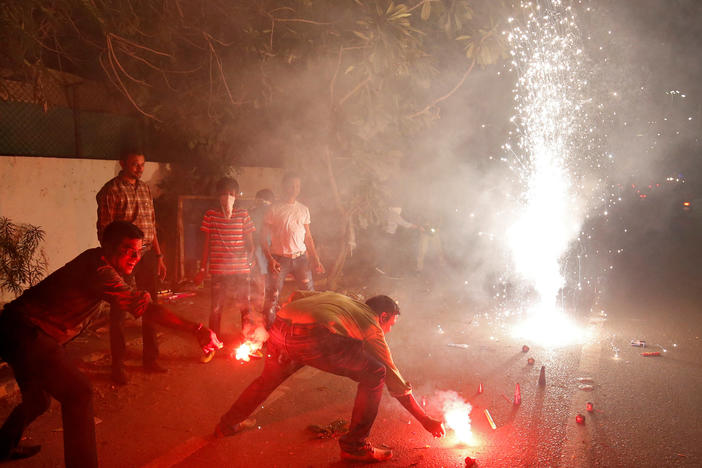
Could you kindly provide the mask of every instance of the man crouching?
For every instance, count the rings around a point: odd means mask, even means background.
[[[442,423],[427,416],[412,395],[410,385],[403,378],[394,364],[385,337],[399,317],[399,306],[388,296],[375,296],[363,303],[334,292],[296,291],[289,303],[279,310],[269,332],[268,351],[262,374],[248,386],[226,414],[222,418],[215,430],[215,436],[230,436],[246,427],[246,418],[287,378],[306,365],[334,374],[344,376],[358,382],[357,392],[348,433],[340,438],[341,458],[349,460],[367,462],[383,461],[392,457],[392,451],[373,447],[367,439],[377,414],[384,382],[392,395],[436,438],[445,434]]]
[[[48,409],[51,396],[60,402],[62,411],[65,463],[67,467],[98,467],[93,413],[92,388],[88,378],[66,357],[63,346],[82,332],[85,325],[97,311],[102,300],[137,317],[147,315],[156,322],[168,327],[194,333],[205,352],[223,346],[215,334],[203,326],[180,318],[161,306],[152,304],[149,292],[133,290],[131,273],[141,257],[143,232],[131,223],[124,221],[116,221],[107,226],[103,234],[101,247],[87,250],[6,305],[0,314],[0,355],[12,368],[22,396],[22,401],[13,411],[0,429],[0,460],[26,458],[37,453],[41,446],[18,446],[23,431],[29,424]]]

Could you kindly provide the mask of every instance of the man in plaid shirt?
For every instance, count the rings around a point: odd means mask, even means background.
[[[133,272],[138,288],[149,292],[155,302],[157,297],[157,275],[164,280],[166,275],[166,269],[157,236],[152,196],[148,185],[140,180],[144,170],[145,156],[139,151],[129,150],[122,153],[120,160],[121,172],[103,186],[97,195],[97,237],[101,241],[104,230],[112,221],[127,221],[137,226],[144,234],[142,258]],[[126,349],[124,331],[125,312],[111,306],[110,317],[110,342],[112,358],[112,378],[114,382],[122,385],[127,383],[127,376],[124,369],[124,362]],[[159,351],[154,323],[146,317],[142,319],[143,349],[143,361],[145,370],[152,372],[167,372],[157,361]]]

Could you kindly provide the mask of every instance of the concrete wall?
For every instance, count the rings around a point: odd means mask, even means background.
[[[15,223],[26,223],[41,226],[47,234],[43,245],[49,264],[48,273],[62,266],[84,250],[98,245],[96,234],[96,194],[105,182],[117,175],[120,169],[118,162],[111,160],[99,160],[0,156],[0,215],[9,218]],[[256,191],[264,187],[278,188],[280,179],[280,169],[246,167],[237,169],[235,173],[245,197],[253,197]],[[168,170],[167,165],[147,162],[142,179],[149,184],[155,197],[158,193],[157,183]],[[0,302],[7,301],[12,298],[0,292]]]

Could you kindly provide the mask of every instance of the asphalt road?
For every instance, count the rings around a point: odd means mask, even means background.
[[[499,323],[485,318],[475,307],[418,279],[399,281],[381,278],[358,292],[369,294],[385,292],[400,298],[402,318],[387,337],[396,362],[404,376],[413,383],[415,394],[436,416],[437,392],[451,390],[473,405],[472,429],[475,440],[469,445],[460,445],[451,432],[444,439],[434,439],[387,393],[370,437],[373,443],[393,448],[394,457],[386,466],[462,467],[466,456],[474,457],[481,467],[544,466],[702,466],[702,431],[700,423],[702,376],[702,324],[694,280],[656,276],[654,266],[648,276],[625,270],[626,282],[613,275],[608,293],[595,310],[576,313],[583,329],[592,330],[593,338],[588,342],[557,349],[514,340]],[[140,343],[131,342],[130,385],[115,389],[108,380],[109,362],[106,358],[82,365],[94,380],[98,446],[101,467],[201,467],[348,466],[340,461],[335,439],[319,439],[305,429],[310,425],[326,425],[340,418],[349,419],[356,385],[351,381],[305,368],[283,384],[256,413],[257,426],[233,437],[216,440],[210,436],[217,420],[241,391],[260,372],[262,361],[241,364],[220,353],[210,364],[200,364],[194,340],[165,332],[161,335],[163,362],[170,370],[166,375],[147,375],[140,369]],[[50,467],[63,465],[60,411],[55,401],[49,411],[27,430],[28,443],[41,443],[43,452],[31,459],[6,465],[20,467]],[[181,300],[174,308],[196,320],[206,320],[208,296],[204,293],[193,299]],[[86,343],[71,344],[77,357],[108,350],[107,339],[93,340],[95,349],[86,349]],[[224,324],[231,340],[239,325],[233,318]],[[516,407],[512,402],[516,383],[520,384],[522,403]],[[546,387],[538,387],[538,378],[540,366],[546,366]],[[591,378],[593,390],[580,390],[578,378]],[[646,349],[631,347],[630,339],[644,339],[648,345]],[[490,411],[498,429],[491,429],[482,410]],[[642,351],[661,351],[661,357],[641,357]],[[587,416],[584,426],[574,423],[577,412]],[[11,407],[5,401],[0,409],[0,417],[6,417]],[[584,402],[591,401],[596,411],[587,414]],[[527,357],[535,358],[535,365],[527,364]],[[476,394],[481,382],[485,393]],[[523,354],[524,343],[532,348]],[[605,309],[606,319],[597,314]]]

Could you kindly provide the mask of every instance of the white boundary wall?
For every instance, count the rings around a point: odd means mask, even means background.
[[[120,168],[117,161],[108,160],[8,156],[0,156],[0,215],[9,218],[15,223],[28,223],[42,227],[47,234],[43,245],[49,263],[47,273],[52,272],[62,266],[84,250],[98,245],[96,234],[97,211],[95,196],[104,183],[118,174]],[[236,168],[234,175],[240,183],[244,197],[253,197],[260,188],[271,188],[277,192],[280,183],[281,169],[253,167]],[[168,169],[168,165],[147,162],[142,179],[150,185],[154,197],[158,196],[157,184]],[[10,301],[12,297],[0,292],[0,302]]]

